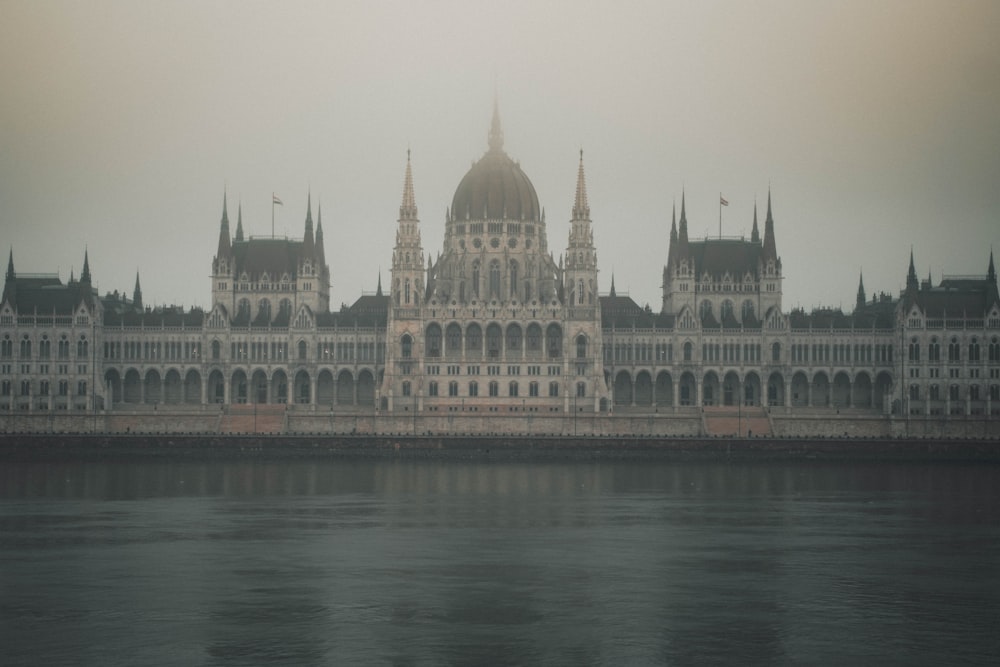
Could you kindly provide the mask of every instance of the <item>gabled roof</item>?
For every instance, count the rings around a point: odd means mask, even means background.
[[[72,282],[64,285],[56,274],[45,274],[41,275],[26,275],[13,278],[14,284],[5,285],[4,294],[8,295],[16,311],[21,314],[30,314],[34,313],[71,315],[82,301],[92,306],[97,300],[96,290],[88,283]]]
[[[762,252],[761,244],[741,239],[724,239],[708,239],[688,242],[689,252],[695,264],[696,275],[699,276],[706,272],[714,276],[720,276],[728,272],[738,282],[748,271],[756,277]]]
[[[272,281],[277,282],[286,272],[293,281],[297,276],[299,262],[303,255],[304,246],[302,241],[280,238],[253,238],[246,241],[233,242],[232,251],[235,258],[236,274],[238,276],[245,272],[254,279],[267,272]]]
[[[926,282],[918,289],[910,289],[904,296],[905,308],[915,304],[921,309],[926,317],[938,318],[945,317],[982,317],[992,306],[1000,301],[996,283],[983,276],[964,276],[960,277],[944,277],[936,287]]]

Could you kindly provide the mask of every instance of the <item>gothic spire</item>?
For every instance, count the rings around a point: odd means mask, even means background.
[[[12,245],[9,252],[9,258],[7,270],[6,275],[6,280],[10,281],[14,280],[16,276],[13,262]],[[992,265],[992,252],[991,254],[991,267]]]
[[[866,300],[866,295],[863,282],[863,271],[859,275],[859,285],[856,300],[856,310],[860,310],[865,306]]]
[[[378,277],[376,296],[383,296],[382,284],[381,275],[381,270],[379,270]]]
[[[13,305],[16,300],[16,276],[14,268],[12,252],[12,246],[9,252],[8,266],[2,297],[0,297],[0,302],[7,301]]]
[[[616,296],[615,280],[614,273],[612,273],[611,280],[610,291],[609,296],[613,298],[614,297]]]
[[[763,246],[763,255],[764,259],[778,260],[777,256],[775,238],[773,217],[772,216],[771,193],[769,187],[768,192],[768,197]]]
[[[303,241],[304,253],[304,257],[312,259],[315,246],[314,240],[313,223],[311,208],[311,189],[307,197],[307,214],[305,222],[305,228]]]
[[[315,237],[315,249],[317,261],[321,270],[325,267],[325,255],[323,231],[322,227],[321,202],[318,202],[317,213],[317,217]]]
[[[686,215],[685,193],[682,188],[682,201],[680,222],[679,235],[679,239],[680,243],[686,245],[688,242],[688,229]]]
[[[504,139],[503,132],[500,119],[498,103],[498,97],[494,98],[494,107],[488,141],[488,144],[491,151],[499,151],[503,149]]]
[[[136,309],[141,311],[143,307],[142,298],[142,294],[140,284],[139,272],[137,269],[135,285],[133,295],[133,304]]]
[[[404,180],[404,186],[400,211],[400,221],[414,221],[418,220],[418,215],[414,191],[411,166],[410,151],[408,148],[407,153],[407,161]]]
[[[760,238],[758,224],[757,204],[755,200],[754,206],[753,223],[751,238],[751,243],[760,243]]]
[[[915,271],[915,267],[912,246],[911,249],[910,258],[906,285],[907,291],[912,290],[916,291],[919,286],[918,279]]]
[[[991,249],[987,277],[990,282],[996,285],[996,273],[992,248]]]
[[[242,223],[241,204],[238,210],[238,220],[236,232],[234,239],[234,241],[239,242],[244,242],[244,235]],[[228,219],[226,219],[225,222],[227,234],[228,234]]]
[[[89,258],[87,249],[85,249],[85,256],[84,263],[80,278],[80,283],[91,283],[91,274],[89,264]]]
[[[678,239],[677,225],[676,208],[676,204],[674,203],[672,211],[672,217],[669,240],[667,266],[672,268],[677,249]]]
[[[224,190],[222,219],[221,217],[217,254],[217,257],[222,257],[230,254],[231,244],[229,224],[227,210],[227,198]]]
[[[575,201],[573,211],[573,220],[590,220],[590,211],[588,202],[583,161],[583,151],[581,148]]]

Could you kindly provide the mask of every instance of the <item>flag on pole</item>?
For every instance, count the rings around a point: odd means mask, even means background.
[[[283,205],[283,204],[282,200],[272,193],[273,203],[274,204],[279,205]]]
[[[728,206],[729,204],[729,202],[724,198],[720,195],[720,205],[723,206]]]

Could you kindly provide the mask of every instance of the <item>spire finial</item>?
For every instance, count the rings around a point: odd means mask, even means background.
[[[91,276],[89,264],[89,252],[85,247],[85,257],[83,267],[80,278],[80,283],[91,283]]]
[[[760,241],[759,231],[758,224],[758,215],[756,197],[754,203],[753,222],[751,240],[752,243],[759,243]]]
[[[615,278],[614,272],[612,272],[610,290],[609,296],[612,297],[616,297]]]
[[[993,250],[991,246],[987,277],[990,282],[996,283],[996,272],[994,262]]]
[[[7,281],[13,280],[16,276],[14,268],[12,250],[12,245],[9,251],[9,258],[6,276]],[[991,262],[992,260],[992,253],[991,255]]]
[[[228,225],[227,200],[227,193],[224,187],[223,206],[222,219],[222,223]]]
[[[418,215],[414,191],[412,175],[410,150],[408,147],[407,154],[407,161],[404,179],[404,188],[400,210],[400,220],[415,221]]]
[[[137,267],[135,286],[133,294],[133,301],[134,307],[141,310],[143,306],[142,303],[142,294],[140,284],[139,271]]]
[[[918,280],[915,269],[913,250],[912,245],[911,247],[909,265],[907,276],[907,290],[911,289],[916,290],[919,286]]]
[[[379,268],[377,285],[376,296],[383,296],[382,284],[381,275],[381,268]]]
[[[863,270],[859,274],[859,285],[856,300],[856,310],[862,309],[865,305],[866,301],[866,295],[864,287],[863,278]]]
[[[573,209],[573,220],[589,220],[590,216],[590,210],[587,195],[583,159],[583,151],[581,147],[575,202]]]
[[[503,132],[500,119],[498,100],[498,95],[495,95],[493,113],[490,131],[488,141],[489,149],[497,151],[502,150],[504,142]]]
[[[772,215],[771,194],[770,185],[768,191],[767,207],[763,245],[763,256],[767,259],[777,260],[776,244],[774,228],[774,223]]]

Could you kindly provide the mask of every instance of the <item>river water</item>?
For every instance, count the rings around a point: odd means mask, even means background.
[[[855,664],[904,665],[995,664],[1000,660],[1000,467],[896,464],[515,463],[380,461],[262,462],[0,463],[0,665],[530,665]]]

